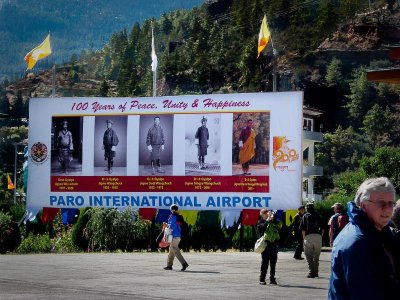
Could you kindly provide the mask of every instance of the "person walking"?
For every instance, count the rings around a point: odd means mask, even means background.
[[[306,205],[306,212],[302,218],[301,227],[303,237],[304,241],[304,251],[308,265],[309,271],[307,278],[313,278],[318,277],[319,265],[319,259],[321,251],[322,245],[322,238],[324,230],[322,221],[319,215],[315,210],[313,202]]]
[[[172,241],[169,247],[169,252],[167,260],[167,266],[163,268],[166,270],[172,270],[173,264],[175,257],[178,259],[182,266],[181,271],[185,271],[189,266],[189,265],[184,258],[181,253],[179,246],[181,239],[181,226],[183,221],[178,220],[182,220],[182,216],[178,212],[178,206],[174,204],[170,208],[171,213],[168,219],[168,227],[172,232]]]
[[[294,254],[294,259],[301,260],[305,259],[300,255],[302,254],[304,245],[303,244],[303,237],[301,227],[301,221],[303,216],[305,212],[305,208],[304,205],[302,205],[298,207],[298,211],[294,218],[292,226],[292,235],[296,238],[297,242],[297,245]]]
[[[203,116],[202,120],[201,118],[201,122],[202,126],[199,127],[196,132],[195,137],[196,141],[195,142],[197,146],[198,150],[198,157],[199,169],[203,169],[202,170],[206,169],[205,162],[205,157],[207,154],[208,145],[209,137],[209,132],[207,126],[206,128],[207,123],[207,119]]]
[[[265,240],[267,241],[267,245],[265,249],[261,254],[261,261],[260,274],[259,281],[260,285],[266,285],[266,281],[265,281],[268,269],[268,266],[270,266],[270,284],[276,285],[277,284],[275,276],[276,267],[278,255],[278,245],[277,243],[280,237],[279,234],[279,230],[282,226],[282,222],[278,221],[276,217],[276,212],[266,209],[260,209],[260,218],[258,222],[258,231],[259,237],[264,236]]]
[[[239,149],[240,147],[239,156],[239,160],[242,166],[242,171],[243,171],[242,175],[252,175],[249,172],[250,163],[251,159],[255,156],[255,140],[256,134],[253,128],[253,120],[249,119],[247,122],[247,126],[242,129],[239,139]]]
[[[329,234],[330,244],[331,248],[333,245],[333,241],[348,222],[348,219],[347,214],[344,213],[343,206],[341,203],[336,203],[331,207],[334,211],[334,215],[332,215],[328,222],[329,230]]]
[[[107,166],[104,170],[108,172],[110,175],[113,171],[113,160],[116,155],[116,146],[118,145],[119,141],[117,134],[113,129],[112,127],[115,123],[111,120],[106,120],[107,128],[104,133],[103,138],[103,147],[105,160],[107,160]]]
[[[164,169],[161,168],[161,152],[164,151],[164,132],[162,127],[160,123],[160,117],[156,116],[154,119],[154,123],[152,127],[150,127],[148,131],[146,140],[146,144],[150,153],[150,158],[152,171],[152,175],[155,175],[156,171],[159,173],[165,173]],[[157,166],[157,171],[156,169]]]
[[[347,209],[350,220],[349,224],[344,228],[334,241],[331,257],[331,272],[329,285],[328,298],[333,300],[340,299],[399,299],[400,275],[399,238],[389,225],[395,203],[395,190],[393,184],[385,177],[366,179],[358,188],[354,200],[347,204]]]

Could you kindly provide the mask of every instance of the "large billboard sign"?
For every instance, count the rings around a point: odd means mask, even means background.
[[[30,100],[28,203],[29,208],[53,207],[64,208],[98,207],[135,208],[151,207],[167,208],[174,203],[187,210],[258,209],[264,207],[275,209],[292,209],[297,207],[301,201],[302,151],[302,106],[303,94],[298,91],[277,93],[226,94],[141,98],[34,98]]]

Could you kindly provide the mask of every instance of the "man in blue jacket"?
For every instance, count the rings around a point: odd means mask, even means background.
[[[167,260],[167,266],[163,268],[166,270],[172,270],[173,263],[175,255],[179,261],[182,265],[181,271],[185,271],[189,265],[183,257],[180,250],[179,245],[181,238],[181,226],[183,222],[182,217],[178,212],[178,206],[174,204],[170,208],[171,213],[168,219],[168,228],[172,230],[172,235],[173,237],[169,247],[169,252]]]
[[[342,230],[334,241],[331,259],[331,273],[328,297],[330,299],[399,299],[399,255],[393,233],[388,225],[390,219],[392,215],[395,196],[395,190],[391,182],[384,177],[365,180],[360,186],[353,202],[348,202],[348,214],[351,222]]]

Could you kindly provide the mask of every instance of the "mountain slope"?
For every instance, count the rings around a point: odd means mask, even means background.
[[[0,50],[0,80],[5,76],[11,77],[19,77],[24,74],[25,67],[23,59],[26,53],[41,42],[50,31],[52,38],[53,55],[50,59],[40,62],[45,67],[54,60],[59,63],[69,60],[72,54],[78,54],[85,49],[100,49],[108,39],[111,33],[125,28],[130,29],[135,22],[141,23],[145,20],[153,17],[157,18],[163,13],[178,9],[184,9],[200,5],[205,1],[201,0],[171,0],[167,1],[151,0],[122,0],[118,1],[102,0],[89,0],[85,1],[73,0],[49,0],[35,1],[34,5],[31,0],[16,0],[12,1],[0,1]]]

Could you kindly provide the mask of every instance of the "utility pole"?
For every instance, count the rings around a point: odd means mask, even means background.
[[[56,97],[55,96],[55,84],[56,68],[55,63],[53,63],[52,72],[52,98]]]
[[[13,200],[14,206],[16,203],[16,197],[17,191],[16,193],[17,183],[17,171],[18,155],[23,154],[18,152],[18,146],[23,145],[25,145],[25,143],[19,142],[17,143],[13,143],[15,152],[14,159],[14,180],[14,191]]]
[[[277,90],[277,64],[276,60],[277,52],[275,48],[273,48],[273,92],[276,92]]]

